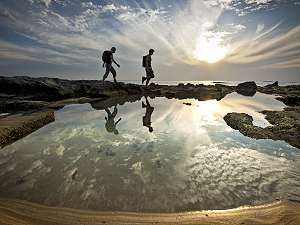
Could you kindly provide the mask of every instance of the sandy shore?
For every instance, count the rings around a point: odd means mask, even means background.
[[[97,225],[101,224],[118,225],[126,225],[141,224],[145,225],[156,224],[162,225],[187,224],[211,225],[226,224],[234,225],[237,224],[251,225],[260,224],[281,224],[300,225],[300,204],[294,202],[280,201],[270,204],[253,207],[244,207],[236,209],[217,211],[206,211],[186,213],[165,213],[161,214],[141,213],[107,212],[99,212],[87,211],[63,208],[49,207],[44,206],[19,200],[5,199],[0,199],[0,224],[29,225],[35,224],[44,225],[62,225],[66,224],[79,225]]]

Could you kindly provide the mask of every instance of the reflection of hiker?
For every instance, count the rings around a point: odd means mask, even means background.
[[[142,104],[142,108],[146,108],[146,112],[144,117],[143,115],[143,126],[144,126],[148,127],[149,131],[149,132],[153,132],[153,129],[151,125],[151,116],[154,110],[154,107],[151,106],[147,98],[148,97],[145,97],[146,103],[146,105],[143,101]]]
[[[117,122],[114,122],[114,120],[118,112],[117,107],[118,106],[114,106],[114,110],[112,114],[108,108],[105,108],[106,114],[107,112],[107,117],[105,117],[106,122],[105,127],[107,131],[107,132],[112,133],[112,132],[117,135],[118,133],[119,135],[118,129],[117,131],[116,126],[121,120],[121,118],[119,118]]]
[[[146,77],[143,76],[142,78],[142,82],[143,84],[146,79],[146,85],[147,87],[150,81],[150,79],[155,77],[154,74],[151,63],[152,59],[151,56],[153,55],[154,51],[155,50],[151,49],[149,51],[149,54],[145,56],[143,56],[143,62],[142,64],[145,69],[146,73]]]
[[[109,74],[111,72],[113,76],[114,82],[117,83],[116,76],[116,72],[112,65],[112,63],[114,63],[119,67],[121,66],[114,60],[113,55],[116,51],[116,48],[114,47],[112,47],[111,50],[108,50],[104,51],[102,56],[103,66],[104,67],[106,68],[106,71],[103,77],[103,81],[105,81],[105,80]]]

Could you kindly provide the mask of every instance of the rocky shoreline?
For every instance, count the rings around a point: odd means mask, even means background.
[[[66,80],[55,78],[36,78],[21,76],[16,77],[0,77],[0,148],[31,133],[54,120],[54,115],[53,111],[61,108],[68,104],[89,103],[96,109],[102,109],[117,104],[122,104],[129,101],[137,101],[143,96],[172,98],[181,99],[193,98],[202,101],[213,99],[220,100],[228,94],[235,92],[247,96],[253,96],[257,91],[268,94],[278,95],[277,99],[289,106],[280,112],[272,111],[264,111],[267,120],[275,126],[263,128],[253,126],[251,116],[246,114],[230,113],[224,117],[225,122],[234,129],[239,130],[242,134],[250,137],[259,139],[266,138],[276,140],[283,140],[298,148],[300,147],[300,107],[300,85],[286,86],[282,87],[278,86],[278,82],[264,87],[259,87],[253,82],[245,82],[235,86],[228,86],[220,84],[210,85],[194,84],[162,85],[152,84],[148,87],[136,84],[129,84],[121,83],[117,84],[107,81],[103,82],[94,80]],[[44,115],[44,119],[40,119],[40,115]],[[1,115],[4,113],[9,113],[9,115]]]

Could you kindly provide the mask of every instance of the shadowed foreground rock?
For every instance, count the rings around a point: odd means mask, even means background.
[[[20,114],[9,116],[4,118],[0,120],[0,147],[2,147],[15,141],[29,134],[51,122],[55,121],[54,112],[52,111],[43,111],[41,112],[35,112],[28,115]]]
[[[289,107],[284,109],[284,111],[263,111],[262,113],[266,115],[266,119],[274,126],[270,126],[263,128],[253,125],[253,119],[250,115],[243,113],[229,113],[225,115],[224,119],[229,126],[234,129],[240,131],[244,135],[253,138],[258,139],[262,139],[283,140],[295,147],[300,148],[300,107]]]

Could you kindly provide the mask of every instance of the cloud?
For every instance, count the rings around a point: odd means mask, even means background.
[[[250,40],[245,40],[237,44],[237,45],[231,54],[226,58],[226,62],[242,64],[259,63],[262,67],[267,68],[298,68],[300,64],[299,65],[300,53],[300,25],[291,29],[288,32],[279,34],[276,35],[276,28],[279,28],[279,24],[276,25],[264,32],[259,34]]]
[[[96,59],[88,55],[83,51],[78,52],[77,57],[76,54],[64,53],[46,48],[36,47],[22,46],[3,41],[0,41],[0,59],[5,60],[27,61],[48,63],[51,64],[68,65],[83,64],[87,62],[87,61],[96,60]],[[84,54],[84,60],[82,59]]]
[[[102,51],[113,46],[117,47],[116,58],[133,67],[140,64],[141,56],[146,53],[148,48],[154,48],[156,52],[156,66],[161,67],[180,65],[195,65],[199,67],[205,65],[198,59],[208,61],[207,57],[217,51],[219,58],[225,57],[223,63],[236,64],[247,64],[260,63],[264,66],[276,65],[282,67],[289,67],[298,66],[297,61],[292,61],[293,57],[298,57],[298,49],[292,47],[296,45],[296,35],[289,32],[291,39],[287,38],[282,42],[283,34],[279,35],[279,24],[270,28],[266,29],[264,24],[258,24],[252,38],[233,39],[243,31],[249,32],[248,24],[236,23],[231,23],[219,25],[220,16],[227,10],[237,10],[241,13],[259,9],[259,7],[274,7],[269,0],[261,1],[247,0],[246,5],[241,6],[241,1],[225,0],[210,0],[202,1],[196,0],[184,1],[184,5],[177,7],[173,5],[167,6],[157,1],[155,7],[146,6],[133,0],[133,4],[124,4],[124,1],[112,1],[108,4],[89,1],[70,0],[26,0],[30,7],[22,6],[16,14],[10,7],[0,11],[0,15],[11,16],[14,20],[12,27],[17,33],[36,42],[35,46],[23,46],[6,42],[0,42],[0,49],[7,49],[0,52],[0,58],[8,60],[22,60],[35,61],[60,65],[89,64],[97,64]],[[52,6],[63,6],[64,11]],[[215,61],[215,56],[208,60]]]
[[[12,12],[7,9],[0,7],[0,18],[3,17],[3,18],[7,18],[13,21],[17,20],[16,19]]]
[[[261,33],[261,30],[262,32],[264,28],[264,24],[259,24],[258,23],[257,28],[255,33],[257,34]]]

